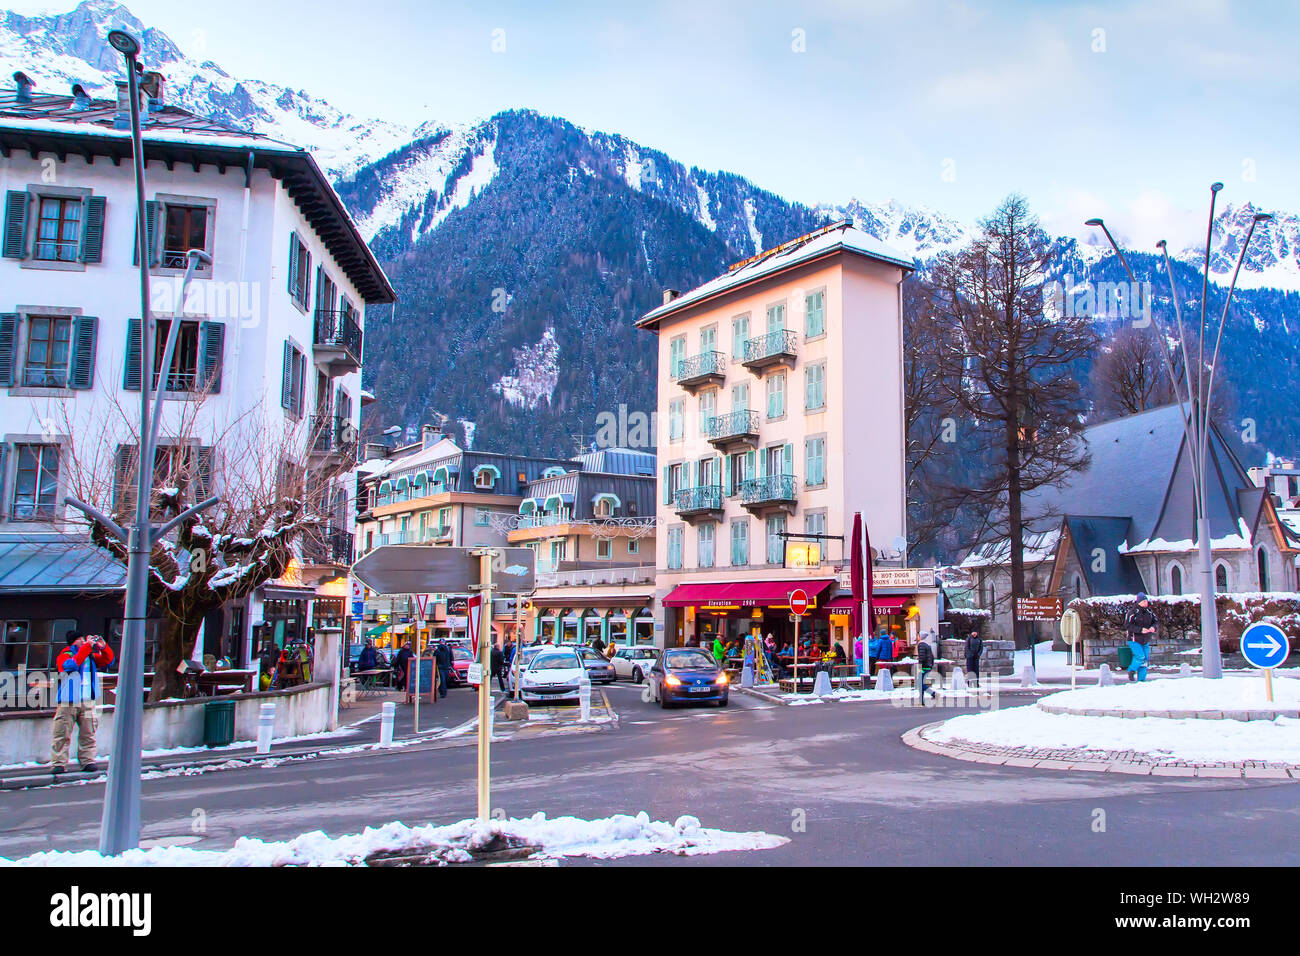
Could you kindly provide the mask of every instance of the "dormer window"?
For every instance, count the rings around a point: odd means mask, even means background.
[[[497,483],[500,479],[500,472],[495,466],[487,465],[482,465],[475,469],[474,474],[474,485],[477,490],[491,490],[495,488]]]
[[[596,518],[608,518],[613,517],[620,504],[618,497],[610,493],[602,493],[595,496],[593,500],[593,513]]]

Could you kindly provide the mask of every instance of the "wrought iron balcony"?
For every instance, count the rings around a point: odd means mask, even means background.
[[[734,444],[757,443],[760,419],[758,411],[739,409],[728,413],[711,417],[704,421],[702,430],[706,439],[717,448],[721,449]]]
[[[680,489],[674,493],[674,507],[679,516],[685,517],[723,511],[723,497],[721,485],[707,485]]]
[[[339,528],[322,529],[320,537],[309,535],[304,538],[303,551],[303,558],[306,563],[318,565],[325,564],[350,565],[353,561],[354,535]]]
[[[309,419],[310,455],[316,458],[334,458],[342,460],[354,460],[357,448],[356,429],[349,421],[330,414],[314,415]]]
[[[774,507],[793,506],[797,498],[797,481],[794,476],[781,474],[748,479],[740,482],[740,492],[741,502],[744,507],[751,509]]]
[[[727,356],[722,351],[706,351],[679,362],[674,372],[674,377],[678,384],[689,391],[693,391],[707,385],[721,385],[725,380]]]
[[[797,332],[782,329],[769,332],[746,341],[744,345],[744,356],[742,364],[751,371],[759,372],[770,367],[784,364],[793,367],[795,361],[798,338]]]
[[[363,337],[362,330],[353,312],[338,310],[315,310],[313,350],[317,361],[329,366],[334,374],[358,370],[361,364]]]

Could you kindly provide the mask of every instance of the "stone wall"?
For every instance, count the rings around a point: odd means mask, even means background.
[[[1150,664],[1176,666],[1184,662],[1199,665],[1199,656],[1180,653],[1200,647],[1200,634],[1194,634],[1185,640],[1160,639],[1150,645]],[[1103,637],[1083,637],[1083,666],[1088,669],[1098,668],[1105,662],[1114,670],[1118,668],[1118,649],[1127,645],[1127,638],[1118,636]]]
[[[1010,675],[1014,673],[1014,642],[1009,640],[985,640],[980,667],[982,675]],[[956,666],[965,667],[964,640],[951,639],[940,642],[941,657],[953,661]]]

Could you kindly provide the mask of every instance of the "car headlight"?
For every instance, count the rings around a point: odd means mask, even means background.
[[[720,672],[715,680],[715,683],[721,685],[727,685],[729,682],[728,678],[725,672]]]
[[[680,686],[682,682],[681,680],[673,675],[669,674],[664,679],[665,684],[672,686]]]

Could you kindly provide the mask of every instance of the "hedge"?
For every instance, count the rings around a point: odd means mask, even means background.
[[[1216,603],[1221,651],[1235,654],[1239,649],[1241,633],[1252,623],[1266,620],[1277,625],[1292,639],[1300,638],[1300,593],[1286,592],[1216,593]],[[1127,615],[1137,607],[1135,595],[1075,599],[1068,605],[1079,612],[1084,631],[1103,636],[1117,636],[1124,632]],[[1187,640],[1189,632],[1200,630],[1200,595],[1150,596],[1150,607],[1159,622],[1162,637]]]
[[[949,607],[946,611],[945,620],[953,624],[954,636],[965,637],[972,630],[978,630],[981,635],[987,638],[992,618],[991,612],[983,609],[961,608],[955,608]]]

